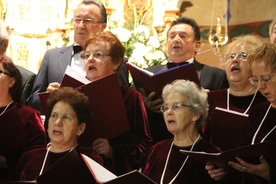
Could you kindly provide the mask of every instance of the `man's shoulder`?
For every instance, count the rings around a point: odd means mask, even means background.
[[[225,73],[225,71],[224,70],[217,67],[212,66],[208,65],[204,65],[205,68],[206,66],[206,69],[210,70],[221,73]]]
[[[60,47],[56,48],[52,48],[46,51],[50,54],[59,53],[63,53],[67,51],[72,49],[72,45],[68,46]]]
[[[220,73],[225,73],[225,72],[224,70],[217,67],[205,64],[202,63],[196,60],[194,60],[195,68],[196,66],[197,70],[206,70],[215,72]]]
[[[36,74],[29,70],[21,66],[17,65],[16,66],[22,75],[35,76]]]

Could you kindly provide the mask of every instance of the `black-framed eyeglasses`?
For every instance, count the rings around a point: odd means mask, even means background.
[[[184,104],[180,103],[182,102],[176,102],[178,103],[174,103],[170,106],[166,104],[163,104],[160,109],[162,113],[165,113],[170,109],[174,111],[178,111],[184,108],[185,107],[192,108],[192,106]]]
[[[271,82],[276,79],[276,75],[275,75],[272,77],[268,75],[267,76],[263,76],[260,78],[255,77],[251,77],[249,80],[251,84],[256,85],[259,83],[260,80],[262,82],[262,84],[266,84]]]
[[[248,54],[246,53],[248,52],[242,52],[238,53],[232,53],[226,56],[226,61],[232,61],[236,58],[240,60],[241,61],[247,61]]]
[[[82,21],[84,25],[90,27],[96,24],[101,24],[99,22],[95,22],[91,19],[83,19],[79,17],[74,17],[73,20],[76,25],[79,25]]]
[[[92,59],[93,58],[101,60],[105,58],[106,56],[110,56],[110,54],[105,54],[99,51],[95,52],[96,53],[92,53],[85,51],[81,54],[81,58],[86,59],[86,60],[90,58],[92,55]]]
[[[3,74],[7,75],[11,77],[11,74],[8,73],[1,70],[0,71],[0,75]]]

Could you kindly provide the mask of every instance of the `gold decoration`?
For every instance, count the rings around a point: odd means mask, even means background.
[[[227,0],[214,0],[213,9],[211,19],[211,23],[208,41],[209,41],[210,44],[216,48],[216,52],[218,55],[219,51],[219,47],[223,46],[224,45],[228,42],[228,34],[227,15]],[[214,21],[216,21],[216,28],[214,33],[213,27],[214,29]]]
[[[152,24],[152,20],[153,16],[152,11],[152,0],[127,0],[125,6],[124,12],[125,22],[126,27],[132,29],[139,26],[140,24],[144,24],[148,26]]]

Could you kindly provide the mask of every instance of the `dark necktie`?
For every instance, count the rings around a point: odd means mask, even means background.
[[[189,64],[189,62],[184,62],[178,63],[168,62],[167,64],[167,68],[172,68],[178,66],[184,65],[185,64]]]
[[[75,55],[76,54],[82,51],[83,51],[83,50],[82,46],[78,45],[74,45],[73,47],[73,51]]]

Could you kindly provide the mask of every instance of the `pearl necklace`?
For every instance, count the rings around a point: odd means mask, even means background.
[[[2,112],[0,115],[0,116],[4,114],[8,108],[13,102],[13,99],[6,107]]]
[[[164,177],[168,162],[172,148],[174,141],[172,141],[169,152],[168,153],[167,157],[163,171],[160,182],[160,184],[163,184]],[[172,184],[179,174],[183,168],[185,164],[189,157],[190,156],[187,156],[182,165],[177,173],[173,178],[168,184]],[[199,140],[200,136],[199,134],[197,138],[195,141],[192,145],[190,151],[192,151],[196,143]]]
[[[41,175],[44,169],[45,165],[48,155],[49,151],[51,147],[50,145],[47,149],[47,151],[44,158],[42,166],[40,171],[39,176]],[[77,147],[77,145],[73,147],[72,147],[66,155],[70,153],[73,149]]]
[[[244,113],[243,111],[243,114],[247,114],[247,113],[249,110],[254,101],[255,98],[258,90],[256,90],[252,99],[248,107],[245,111]],[[230,110],[229,100],[230,96],[229,98],[230,90],[228,87],[227,92],[227,110]]]
[[[259,132],[261,127],[262,127],[264,120],[265,120],[268,113],[271,107],[271,103],[267,110],[260,124],[259,125],[259,126],[254,135],[252,139],[251,145],[252,143],[252,145],[255,144],[255,140],[257,136],[257,135]],[[276,127],[276,124],[263,138],[260,142],[263,143],[261,142],[265,142],[264,141],[272,132]]]

